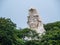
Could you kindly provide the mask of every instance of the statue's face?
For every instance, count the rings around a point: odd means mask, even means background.
[[[33,28],[37,28],[38,23],[37,19],[30,19],[29,24],[30,27]]]

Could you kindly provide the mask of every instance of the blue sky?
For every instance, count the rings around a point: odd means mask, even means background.
[[[16,23],[18,28],[21,28],[19,27],[24,28],[28,26],[27,24],[27,21],[28,11],[30,7],[35,7],[38,11],[42,19],[43,23],[48,23],[58,21],[60,21],[60,0],[0,0],[0,17],[4,17],[9,18],[15,23]]]

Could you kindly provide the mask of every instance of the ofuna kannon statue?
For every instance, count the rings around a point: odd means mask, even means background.
[[[43,26],[43,24],[40,17],[39,16],[39,15],[36,9],[34,8],[30,8],[29,11],[28,22],[27,22],[29,26],[30,29],[35,30],[38,34],[39,32],[39,35],[45,34],[45,30]]]
[[[39,15],[36,9],[34,8],[30,8],[29,10],[29,14],[27,23],[28,23],[30,29],[35,31],[40,34],[38,35],[40,36],[45,34],[45,30],[43,26],[43,24],[41,20],[41,18],[39,18]],[[28,40],[35,40],[30,37],[26,37],[23,39]],[[37,38],[34,39],[37,40]]]

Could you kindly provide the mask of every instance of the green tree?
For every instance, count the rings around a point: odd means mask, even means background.
[[[51,30],[60,29],[60,21],[56,21],[56,22],[45,24],[44,25],[45,30],[47,31]]]
[[[39,34],[37,33],[35,33],[37,32],[30,29],[26,28],[23,29],[19,30],[18,30],[17,34],[18,32],[17,36],[22,39],[24,40],[25,37],[29,37],[27,38],[31,37],[31,39],[40,38]]]
[[[59,41],[60,43],[60,21],[57,21],[57,22],[45,24],[44,26],[46,30],[46,33],[43,37],[41,41],[42,44],[45,45],[45,44],[48,45],[60,45]]]
[[[1,16],[0,21],[0,44],[3,45],[11,45],[16,44],[16,33],[15,35],[14,31],[16,28],[16,24],[15,24],[8,18],[2,18]]]

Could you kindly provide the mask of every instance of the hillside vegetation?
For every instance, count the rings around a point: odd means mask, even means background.
[[[39,35],[39,34],[34,31],[32,31],[32,30],[27,28],[21,29],[17,29],[16,24],[12,22],[9,18],[2,18],[1,16],[0,21],[0,45],[60,45],[60,21],[53,22],[53,23],[44,24],[44,27],[46,31],[46,34],[44,36],[43,34],[41,38]],[[26,37],[31,37],[33,39],[34,39],[34,40],[33,40],[28,41],[24,39]],[[35,37],[39,39],[40,40],[35,40],[35,39]]]

